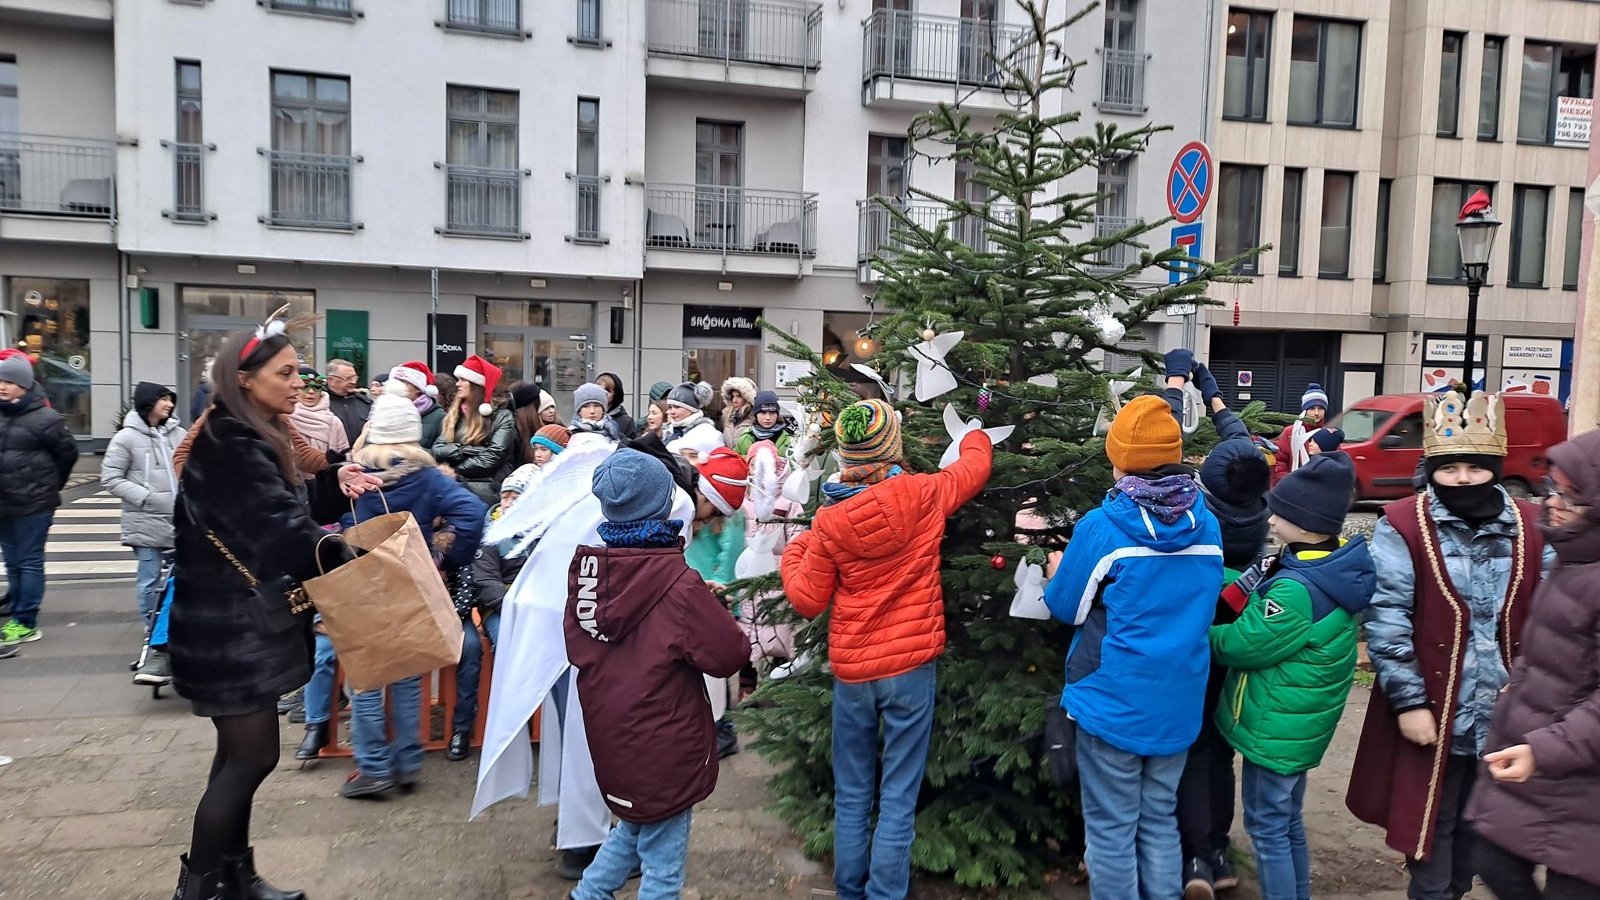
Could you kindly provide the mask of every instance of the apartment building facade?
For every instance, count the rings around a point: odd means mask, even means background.
[[[16,339],[33,342],[50,390],[82,436],[105,438],[132,383],[150,379],[192,390],[223,337],[284,304],[324,317],[297,340],[311,364],[351,355],[370,373],[408,359],[477,351],[569,403],[571,388],[607,370],[631,385],[742,374],[781,388],[778,363],[757,318],[800,335],[843,371],[872,352],[857,334],[872,317],[870,259],[890,241],[888,218],[869,198],[894,197],[916,218],[935,215],[911,188],[952,196],[971,189],[966,174],[916,151],[905,135],[916,114],[947,101],[982,119],[1007,108],[992,61],[1023,38],[1023,15],[1010,0],[458,0],[259,0],[0,0],[0,181],[9,159],[21,189],[0,188],[0,278]],[[1083,172],[1076,188],[1104,190],[1097,229],[1163,217],[1166,163],[1184,142],[1204,136],[1208,48],[1156,21],[1149,0],[1113,0],[1067,32],[1066,54],[1085,65],[1061,106],[1083,110],[1086,131],[1100,121],[1172,123],[1142,155]],[[1176,342],[1180,319],[1145,328],[1147,346]]]
[[[1567,396],[1570,386],[1590,112],[1594,94],[1595,40],[1600,34],[1600,5],[1572,0],[1466,3],[1441,0],[1255,0],[1228,4],[1222,19],[1223,46],[1212,77],[1222,99],[1212,140],[1220,175],[1212,214],[1218,259],[1262,243],[1273,246],[1241,270],[1253,280],[1213,292],[1224,306],[1207,310],[1210,358],[1233,400],[1262,399],[1275,408],[1293,410],[1307,381],[1323,382],[1336,404],[1376,393],[1440,389],[1461,376],[1467,296],[1454,227],[1460,207],[1479,188],[1488,193],[1502,225],[1480,302],[1475,380],[1496,388]]]

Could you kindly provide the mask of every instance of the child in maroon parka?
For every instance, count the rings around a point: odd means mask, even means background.
[[[565,634],[569,660],[579,671],[577,683],[596,779],[609,807],[620,819],[571,896],[577,900],[611,898],[626,882],[637,864],[642,870],[641,896],[677,896],[683,883],[693,805],[711,795],[717,780],[716,732],[704,677],[726,678],[738,672],[750,655],[749,641],[720,601],[685,561],[680,536],[684,523],[670,519],[674,501],[674,482],[661,462],[635,450],[619,449],[596,469],[592,486],[606,520],[598,529],[605,546],[578,546],[570,568]]]

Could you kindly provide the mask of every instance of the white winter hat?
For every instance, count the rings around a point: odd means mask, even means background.
[[[395,395],[384,393],[374,399],[368,420],[367,433],[367,444],[375,445],[415,444],[420,442],[422,435],[421,417],[412,401]]]

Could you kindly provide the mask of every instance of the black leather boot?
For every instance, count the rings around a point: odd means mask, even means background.
[[[253,848],[247,848],[243,856],[226,858],[224,866],[229,886],[239,900],[306,900],[306,893],[296,890],[280,890],[264,880],[256,871],[253,856]]]
[[[447,749],[447,759],[451,761],[463,761],[470,755],[472,735],[470,731],[455,731],[450,738]]]
[[[226,884],[222,872],[201,873],[191,871],[187,855],[180,855],[180,875],[172,900],[226,900]]]
[[[330,743],[330,732],[329,723],[307,724],[304,738],[295,752],[295,759],[301,761],[310,760],[318,758],[320,751]]]

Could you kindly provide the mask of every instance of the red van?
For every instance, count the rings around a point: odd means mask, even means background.
[[[1374,396],[1360,401],[1335,418],[1331,424],[1343,430],[1346,439],[1342,449],[1353,459],[1357,475],[1356,499],[1371,500],[1398,498],[1413,494],[1412,480],[1422,455],[1422,416],[1425,393]],[[1502,394],[1506,417],[1508,453],[1503,472],[1503,484],[1513,496],[1530,497],[1547,473],[1546,450],[1567,438],[1567,420],[1558,400],[1549,396],[1526,394]]]

